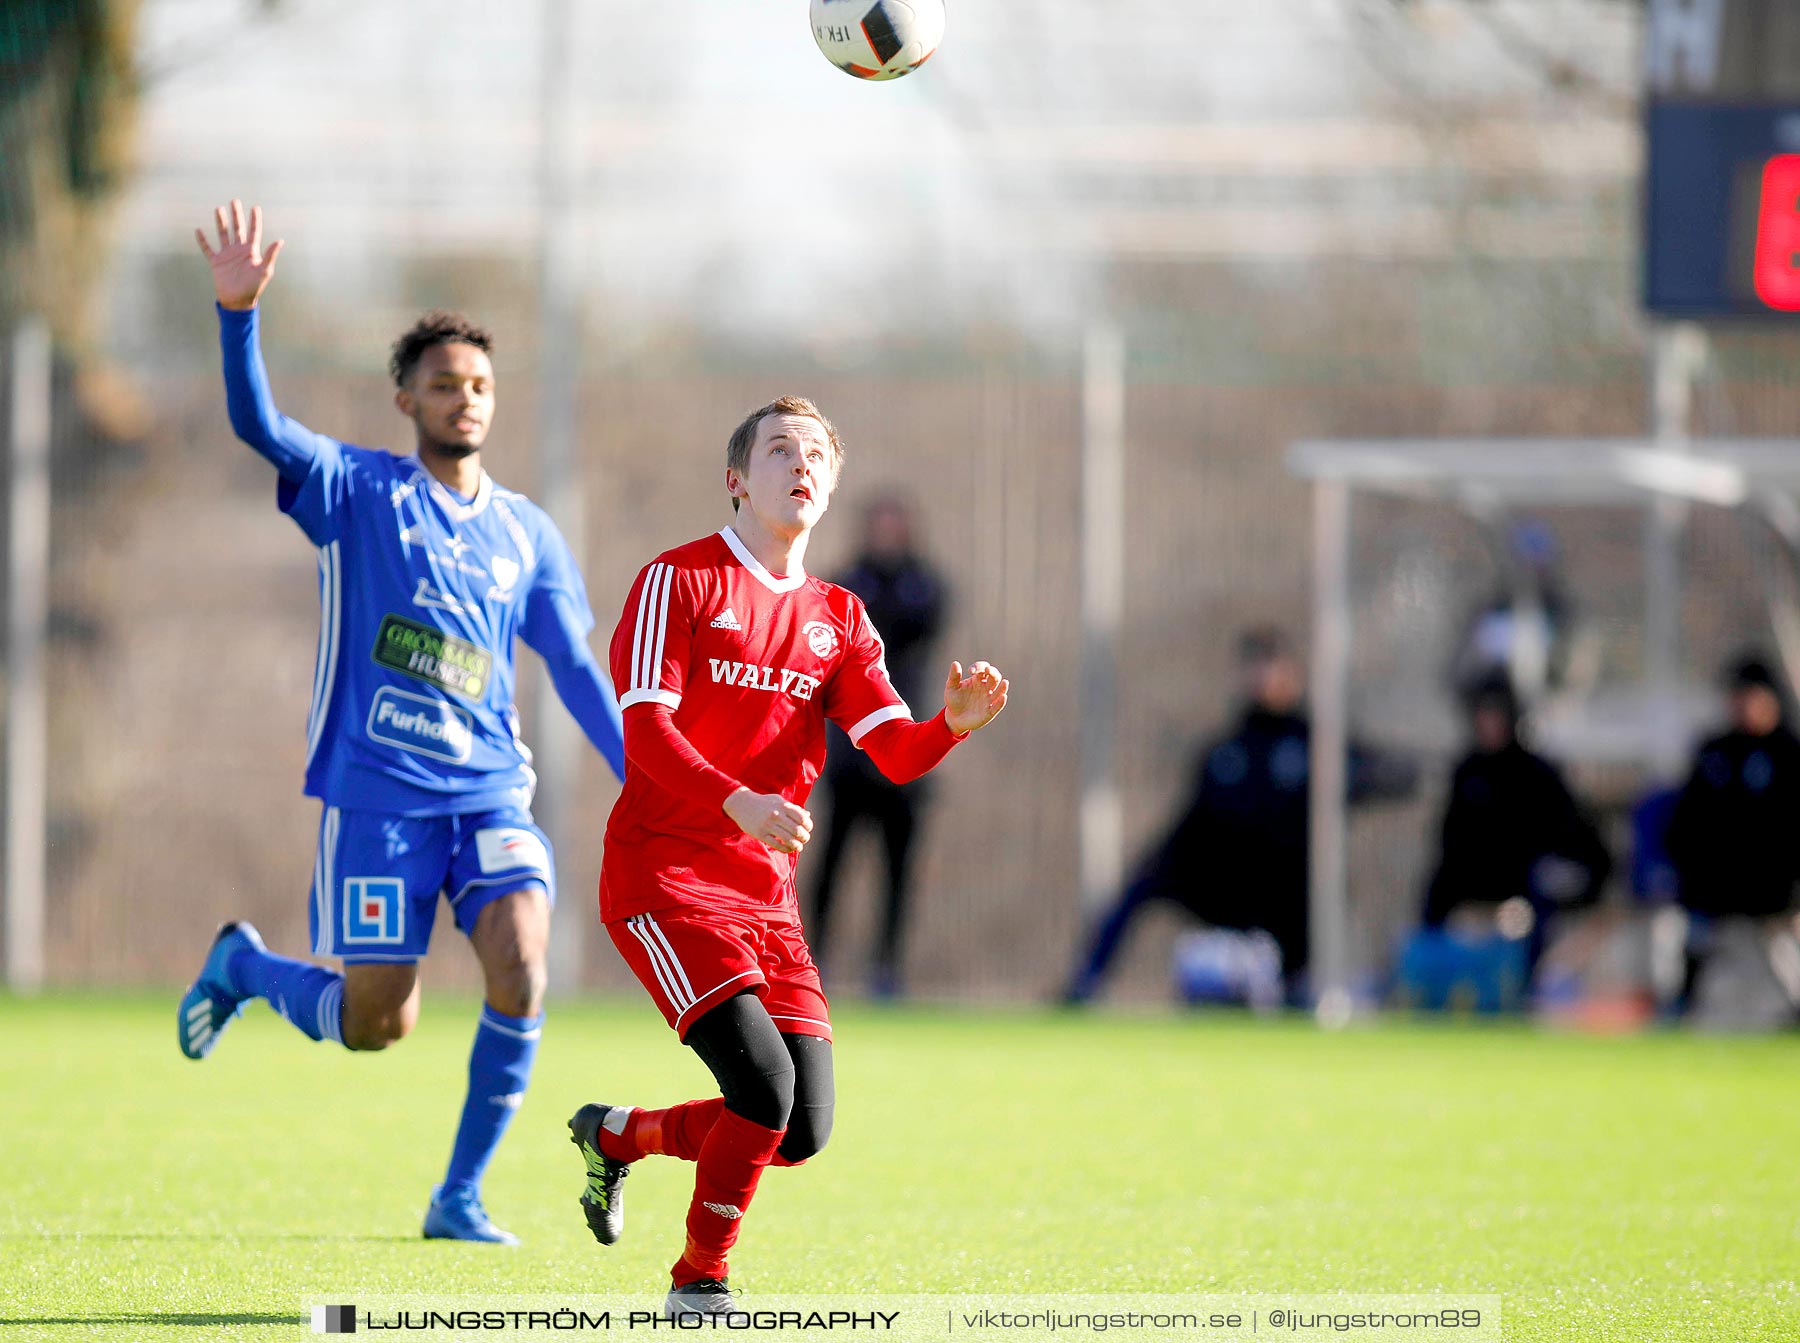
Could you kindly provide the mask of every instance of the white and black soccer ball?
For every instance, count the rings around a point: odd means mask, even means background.
[[[911,72],[928,60],[941,43],[945,26],[944,0],[811,0],[811,20],[814,38],[823,54],[838,68],[858,78],[875,81],[895,79]]]

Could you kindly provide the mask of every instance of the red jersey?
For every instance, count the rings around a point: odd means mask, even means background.
[[[672,723],[713,770],[713,786],[694,797],[661,785],[628,755],[624,786],[607,825],[600,891],[601,919],[608,922],[675,907],[705,906],[797,921],[794,875],[798,855],[775,851],[742,832],[719,805],[738,784],[804,806],[826,758],[826,718],[844,728],[854,744],[881,724],[912,717],[888,678],[883,645],[859,599],[847,590],[800,572],[778,579],[728,529],[661,554],[636,577],[610,646],[610,669],[626,718],[660,704],[672,711]]]

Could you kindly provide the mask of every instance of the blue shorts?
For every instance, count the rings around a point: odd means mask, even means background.
[[[448,898],[459,929],[469,935],[482,908],[510,891],[537,886],[554,902],[551,846],[526,809],[514,808],[447,816],[413,818],[326,806],[322,814],[311,899],[312,951],[316,956],[337,957],[349,963],[418,961],[426,955],[440,894]]]

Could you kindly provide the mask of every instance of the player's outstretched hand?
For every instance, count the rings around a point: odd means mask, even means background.
[[[215,208],[215,221],[218,237],[217,249],[210,245],[203,229],[195,228],[196,238],[211,267],[217,300],[226,309],[242,311],[253,308],[272,277],[275,262],[283,243],[278,240],[265,253],[262,249],[262,217],[260,207],[251,208],[247,224],[243,203],[235,198],[229,205]]]
[[[757,794],[745,786],[732,793],[723,803],[723,810],[746,834],[774,850],[798,854],[811,837],[813,823],[810,814],[803,808],[788,801],[780,794]]]
[[[945,688],[945,719],[952,731],[960,735],[981,728],[993,720],[1005,708],[1009,683],[998,670],[983,660],[971,665],[966,677],[959,662],[952,662]]]

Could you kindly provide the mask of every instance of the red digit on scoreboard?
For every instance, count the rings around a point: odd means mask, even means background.
[[[1753,276],[1756,294],[1769,307],[1783,311],[1800,311],[1800,154],[1783,154],[1770,158],[1764,167]]]

